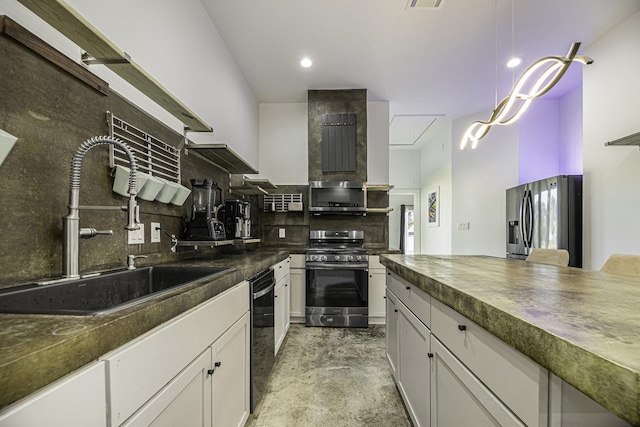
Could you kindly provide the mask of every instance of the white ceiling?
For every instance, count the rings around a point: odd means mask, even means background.
[[[391,117],[398,116],[399,124],[403,117],[438,115],[451,119],[494,108],[496,100],[508,95],[513,81],[531,63],[544,56],[566,54],[572,42],[582,42],[581,54],[589,55],[587,46],[640,8],[640,0],[444,0],[439,9],[407,9],[408,0],[201,0],[260,103],[306,102],[307,89],[367,89],[369,101],[389,101]],[[560,96],[580,84],[582,65],[574,64],[559,84],[548,96]],[[514,73],[502,66],[513,52],[525,61]],[[298,63],[305,55],[313,59],[313,67],[304,70]],[[414,124],[422,119],[405,119]],[[496,79],[496,63],[499,70]]]

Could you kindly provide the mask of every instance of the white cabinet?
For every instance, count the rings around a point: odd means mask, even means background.
[[[540,427],[548,425],[548,371],[464,316],[435,299],[432,300],[431,321],[432,332],[455,356],[467,368],[498,398],[527,425],[531,427]]]
[[[243,322],[243,327],[248,329],[249,309],[249,282],[243,282],[172,320],[150,331],[139,338],[102,357],[107,367],[108,396],[110,404],[110,426],[117,426],[129,421],[155,419],[154,414],[163,414],[162,419],[172,420],[184,411],[190,412],[184,419],[192,419],[194,409],[198,415],[212,406],[211,402],[204,406],[199,403],[202,398],[203,389],[210,379],[201,375],[205,368],[207,372],[214,368],[212,357],[216,357],[218,349],[214,343],[233,326]],[[239,346],[234,357],[245,362],[249,356],[249,345],[245,343],[244,347]],[[248,363],[238,386],[249,388]],[[175,396],[179,401],[174,403],[170,398],[160,400],[159,396]],[[202,355],[213,344],[208,357]],[[234,398],[244,402],[239,392]],[[211,423],[211,410],[209,409],[208,425]],[[250,410],[247,400],[245,410]],[[245,339],[249,337],[247,330]]]
[[[500,400],[483,385],[473,373],[469,370],[432,335],[433,365],[433,372],[431,380],[431,426],[440,426],[444,427],[453,426],[495,427],[521,427],[525,426]]]
[[[106,426],[106,399],[105,368],[103,362],[95,362],[83,368],[64,377],[22,400],[0,411],[0,427],[29,427],[41,425],[46,425],[52,427],[65,427]]]
[[[217,427],[238,427],[244,425],[250,414],[250,380],[249,376],[250,364],[250,313],[247,313],[211,346],[212,362],[212,413],[213,419],[212,426]],[[180,422],[174,425],[185,425]]]
[[[290,267],[290,321],[297,323],[305,323],[305,284],[306,280],[305,259],[305,255],[295,254],[290,255],[291,262]]]
[[[369,266],[368,297],[369,301],[368,310],[369,324],[384,324],[385,320],[385,296],[386,274],[386,269],[379,261],[379,256],[375,255],[371,255],[369,258]]]
[[[397,384],[413,423],[417,427],[430,426],[430,369],[430,331],[401,301],[398,305],[398,341],[399,345],[398,350]]]
[[[556,376],[552,374],[550,376],[550,418],[549,427],[630,427],[632,425],[611,413],[586,395]]]
[[[148,426],[161,427],[170,427],[179,425],[186,427],[210,427],[212,419],[211,380],[209,372],[211,368],[211,348],[208,349],[200,355],[139,410],[122,425],[128,427],[144,427]]]
[[[276,282],[275,289],[274,314],[275,354],[277,354],[283,342],[290,325],[290,259],[288,258],[273,266]]]
[[[399,323],[398,319],[399,315],[398,302],[396,297],[391,291],[387,290],[386,293],[386,354],[392,373],[393,377],[396,382],[398,381],[398,374],[397,376],[398,366],[399,340]]]
[[[430,316],[429,306],[430,296],[392,273],[386,276],[387,337],[386,346],[387,358],[402,398],[414,425],[418,427],[430,426],[431,361]],[[413,312],[408,306],[415,307]]]

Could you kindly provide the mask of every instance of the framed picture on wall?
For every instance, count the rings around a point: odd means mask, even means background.
[[[439,213],[440,209],[439,204],[440,204],[439,195],[439,186],[428,190],[427,196],[428,211],[427,220],[427,227],[439,227]]]

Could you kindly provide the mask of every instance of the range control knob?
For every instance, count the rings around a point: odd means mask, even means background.
[[[359,255],[356,257],[357,261],[360,261],[361,260],[361,256]]]
[[[320,257],[320,261],[327,261],[327,257],[323,255],[321,256]]]
[[[334,258],[335,261],[339,261],[340,257],[341,256],[335,255]]]
[[[349,261],[353,261],[354,258],[353,255],[349,255],[348,258]]]
[[[310,259],[312,260],[310,261],[314,261],[318,258],[317,257],[316,255],[311,255]]]

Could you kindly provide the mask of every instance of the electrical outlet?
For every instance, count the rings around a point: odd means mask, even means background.
[[[279,238],[284,239],[285,237],[285,230],[284,228],[280,228],[279,231]]]
[[[151,233],[150,231],[151,239],[151,243],[157,243],[161,242],[161,231],[159,230],[160,226],[160,222],[151,222]]]
[[[128,244],[143,244],[144,242],[144,224],[140,223],[141,224],[138,224],[140,228],[137,230],[128,230]]]
[[[458,223],[457,229],[460,231],[469,231],[470,227],[470,223],[468,222],[464,223]]]

